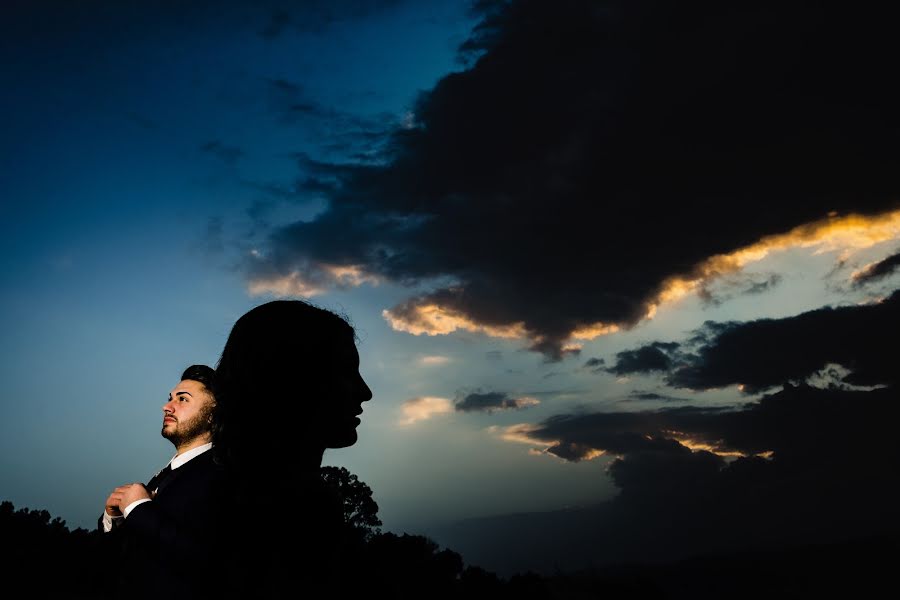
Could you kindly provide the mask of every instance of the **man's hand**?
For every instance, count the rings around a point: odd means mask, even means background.
[[[115,517],[123,516],[124,509],[134,501],[142,499],[151,499],[150,495],[142,483],[133,483],[117,487],[109,496],[106,501],[106,511],[110,516]]]

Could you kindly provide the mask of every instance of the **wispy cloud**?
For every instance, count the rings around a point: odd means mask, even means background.
[[[900,251],[879,261],[868,264],[851,274],[851,280],[856,287],[860,287],[871,282],[883,280],[889,277],[900,270]]]
[[[495,411],[506,410],[517,410],[534,406],[540,403],[539,399],[529,396],[519,396],[515,397],[501,392],[472,392],[457,400],[454,405],[455,411],[468,412],[484,412],[490,414]]]
[[[278,297],[295,296],[309,297],[322,294],[332,289],[344,289],[350,287],[356,287],[365,283],[372,285],[378,285],[381,281],[381,277],[364,271],[359,265],[333,265],[319,264],[308,268],[304,272],[297,270],[284,274],[280,274],[276,272],[265,274],[261,273],[252,278],[248,283],[248,289],[251,295],[271,294]],[[253,260],[258,258],[251,253]]]

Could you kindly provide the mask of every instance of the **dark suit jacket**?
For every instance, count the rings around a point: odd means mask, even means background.
[[[202,598],[218,596],[216,562],[227,528],[223,525],[228,517],[228,497],[223,469],[213,461],[213,451],[206,451],[173,471],[167,480],[160,487],[153,501],[140,504],[131,511],[125,521],[112,532],[105,534],[109,539],[108,551],[118,556],[112,569],[117,575],[117,589],[140,598]]]

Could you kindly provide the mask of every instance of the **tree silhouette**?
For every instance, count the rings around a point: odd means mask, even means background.
[[[340,498],[343,510],[344,522],[361,537],[363,541],[368,541],[380,533],[381,520],[377,516],[378,506],[372,497],[373,492],[369,486],[358,479],[357,475],[350,473],[345,467],[323,466],[320,470],[322,478],[326,485],[334,490]]]
[[[398,600],[426,598],[436,600],[567,600],[571,598],[656,598],[702,600],[723,598],[794,597],[799,594],[816,598],[835,591],[844,596],[873,597],[894,586],[894,566],[900,553],[900,539],[895,531],[882,535],[838,542],[697,557],[669,564],[626,564],[544,576],[530,572],[516,574],[506,579],[475,565],[464,566],[463,557],[422,535],[372,533],[367,542],[358,537],[341,586],[330,598],[345,599],[382,596]],[[99,547],[104,534],[82,529],[68,530],[64,521],[43,510],[15,509],[12,503],[4,500],[0,504],[0,571],[11,585],[18,585],[19,595],[94,599],[117,597],[109,584],[117,563]],[[328,475],[366,499],[367,486],[339,468]],[[256,591],[263,590],[265,580],[254,581]],[[377,518],[360,521],[373,529]],[[363,503],[374,518],[373,504]],[[365,527],[353,527],[353,531],[366,531]],[[351,517],[360,511],[347,510]]]
[[[96,567],[103,564],[99,547],[100,535],[83,529],[68,530],[65,521],[58,517],[52,518],[47,510],[16,509],[10,501],[2,501],[0,507],[0,570],[7,582],[14,581],[26,583],[28,596],[45,597],[96,598],[102,587],[101,570]]]

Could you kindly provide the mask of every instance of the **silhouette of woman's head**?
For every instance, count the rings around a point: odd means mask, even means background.
[[[344,319],[333,313],[298,300],[278,300],[256,307],[245,314],[235,323],[223,350],[216,372],[217,418],[213,435],[214,443],[241,460],[241,454],[251,460],[270,460],[272,453],[287,452],[296,458],[298,452],[317,452],[319,462],[324,449],[350,446],[357,441],[356,427],[360,421],[356,416],[362,412],[361,404],[373,396],[360,375],[354,330]]]

